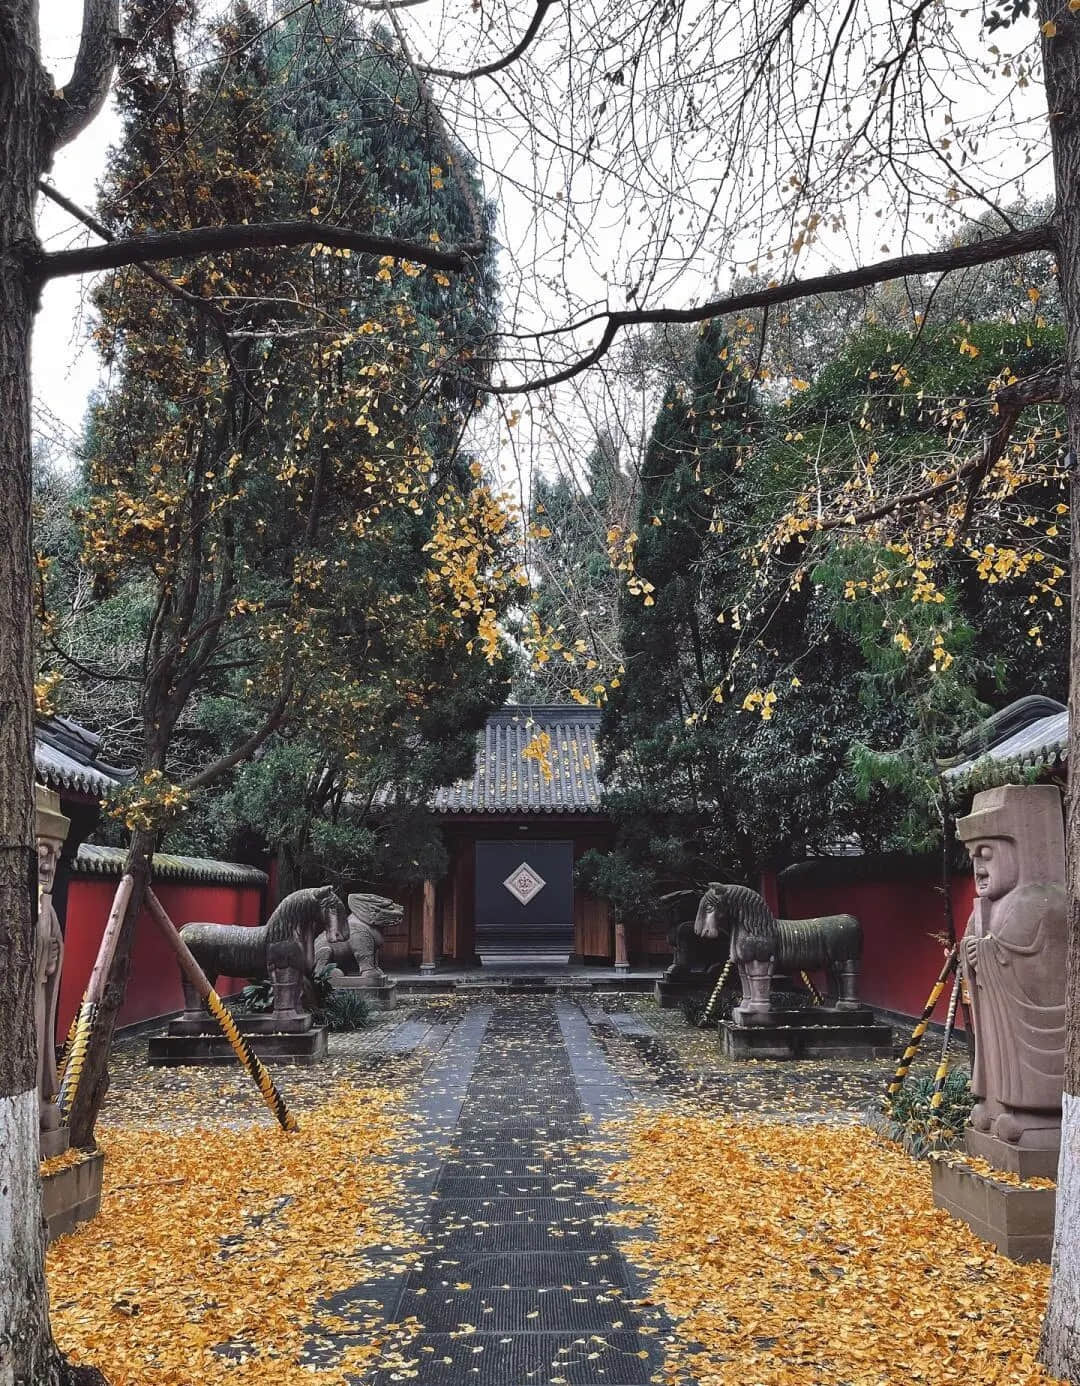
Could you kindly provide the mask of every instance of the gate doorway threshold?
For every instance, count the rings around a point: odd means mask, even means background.
[[[563,991],[593,992],[598,991],[626,991],[651,992],[663,969],[639,968],[619,971],[612,967],[594,967],[571,964],[546,964],[534,958],[519,963],[507,958],[500,959],[498,963],[462,969],[448,967],[427,975],[399,972],[390,973],[399,994],[466,993],[495,990],[507,992],[553,993]]]

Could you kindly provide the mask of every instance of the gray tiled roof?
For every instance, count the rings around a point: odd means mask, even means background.
[[[256,868],[245,864],[163,853],[155,853],[152,864],[152,876],[156,879],[195,883],[263,886],[267,881],[267,874]],[[120,877],[127,853],[125,848],[84,843],[79,848],[73,867],[78,874]]]
[[[943,770],[943,778],[955,785],[967,783],[1002,782],[1010,776],[1056,768],[1062,764],[1067,754],[1068,726],[1068,711],[1059,705],[1053,711],[1037,704],[1050,704],[1050,699],[1022,699],[983,724],[991,728],[994,721],[1022,711],[1022,705],[1028,703],[1033,716],[1026,724],[975,754]]]
[[[99,759],[103,739],[66,717],[50,717],[35,724],[35,768],[38,779],[49,787],[80,792],[99,797],[105,797],[133,777],[134,771],[111,766]]]
[[[508,706],[489,718],[480,740],[473,776],[437,792],[432,806],[438,814],[572,813],[591,814],[600,812],[602,786],[598,776],[597,735],[601,716],[599,709],[569,705]],[[538,761],[522,756],[527,746],[540,732],[547,732],[552,743],[548,757],[551,779],[546,778]]]

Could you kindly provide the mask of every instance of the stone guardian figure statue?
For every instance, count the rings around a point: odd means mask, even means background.
[[[38,911],[35,956],[35,1006],[39,1108],[40,1152],[43,1160],[62,1153],[68,1146],[68,1132],[61,1124],[59,1110],[55,1101],[58,1085],[55,1033],[63,956],[63,938],[59,921],[52,902],[52,893],[61,852],[70,827],[70,820],[60,812],[59,795],[40,785],[35,785],[36,824],[35,829],[38,865]]]
[[[975,1059],[971,1085],[976,1101],[971,1120],[973,1132],[1015,1148],[1052,1152],[1059,1146],[1064,1068],[1066,923],[1064,830],[1059,790],[1053,785],[1008,785],[975,794],[970,815],[957,820],[957,832],[973,861],[976,902],[962,942],[962,965],[971,996],[975,1034]],[[997,1165],[989,1145],[984,1154]]]

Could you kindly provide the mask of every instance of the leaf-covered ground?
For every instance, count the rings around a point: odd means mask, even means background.
[[[890,1063],[731,1063],[719,1059],[716,1038],[643,1001],[480,997],[415,1001],[362,1033],[331,1037],[330,1061],[316,1068],[274,1070],[302,1130],[282,1137],[246,1076],[234,1068],[150,1069],[143,1039],[118,1046],[101,1137],[108,1158],[101,1216],[51,1249],[49,1272],[55,1335],[76,1361],[101,1366],[114,1386],[392,1382],[465,1386],[507,1358],[504,1386],[548,1386],[554,1381],[629,1380],[717,1386],[891,1386],[895,1383],[1046,1383],[1034,1359],[1048,1280],[1047,1267],[1014,1265],[931,1205],[929,1164],[914,1161],[858,1123],[869,1100],[881,1097]],[[538,1251],[564,1255],[585,1240],[609,1246],[599,1270],[586,1252],[582,1283],[535,1280],[513,1288],[467,1274],[463,1258],[520,1241],[519,1272]],[[611,1289],[622,1253],[637,1263],[646,1292]],[[402,1324],[387,1322],[387,1278],[406,1287]],[[536,1306],[517,1323],[510,1309],[531,1292]],[[597,1092],[613,1105],[607,1116],[590,1116]],[[578,1027],[567,1067],[566,1016]],[[588,1330],[554,1312],[563,1301]],[[595,1297],[583,1282],[602,1278]]]
[[[402,1116],[382,1091],[352,1088],[306,1112],[299,1132],[288,1137],[266,1122],[240,1127],[219,1123],[166,1135],[152,1128],[113,1126],[102,1137],[106,1154],[104,1194],[100,1216],[50,1249],[48,1270],[54,1333],[60,1346],[76,1361],[96,1364],[114,1386],[189,1386],[193,1383],[311,1383],[310,1364],[321,1340],[346,1335],[321,1383],[336,1386],[381,1352],[387,1337],[317,1308],[324,1295],[354,1286],[373,1273],[366,1252],[385,1245],[406,1250],[411,1235],[389,1211],[399,1199],[396,1171],[386,1158],[402,1139]]]
[[[618,1197],[630,1205],[626,1220],[649,1225],[650,1237],[623,1247],[652,1277],[652,1294],[678,1325],[665,1376],[708,1386],[891,1386],[895,1382],[1039,1383],[1051,1380],[1034,1361],[1049,1275],[1047,1266],[1017,1264],[997,1254],[932,1203],[929,1164],[913,1161],[860,1126],[753,1122],[671,1110],[638,1117],[619,1128],[626,1156],[609,1175]]]

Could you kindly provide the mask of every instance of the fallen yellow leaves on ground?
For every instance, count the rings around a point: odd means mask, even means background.
[[[76,1362],[98,1366],[115,1386],[189,1386],[215,1383],[337,1386],[391,1345],[394,1330],[371,1333],[355,1315],[346,1321],[319,1301],[356,1285],[373,1273],[364,1250],[407,1247],[412,1235],[385,1210],[400,1201],[399,1174],[389,1158],[401,1145],[404,1122],[385,1090],[341,1091],[305,1115],[299,1132],[287,1135],[267,1123],[186,1130],[176,1134],[142,1128],[111,1127],[105,1139],[105,1187],[100,1215],[50,1248],[48,1270],[53,1328],[58,1344]],[[316,1363],[326,1369],[313,1378]]]
[[[929,1167],[893,1150],[862,1127],[761,1123],[676,1112],[643,1116],[618,1128],[628,1157],[611,1172],[619,1199],[632,1207],[627,1222],[649,1226],[655,1238],[623,1246],[631,1258],[650,1272],[652,1299],[664,1306],[678,1327],[666,1370],[669,1380],[682,1372],[700,1386],[889,1386],[893,1383],[1045,1383],[1052,1380],[1034,1360],[1048,1285],[1048,1266],[1011,1263],[932,1204]]]
[[[40,1161],[39,1170],[42,1179],[56,1175],[65,1169],[84,1162],[91,1157],[91,1153],[78,1148],[70,1148],[59,1155]]]

